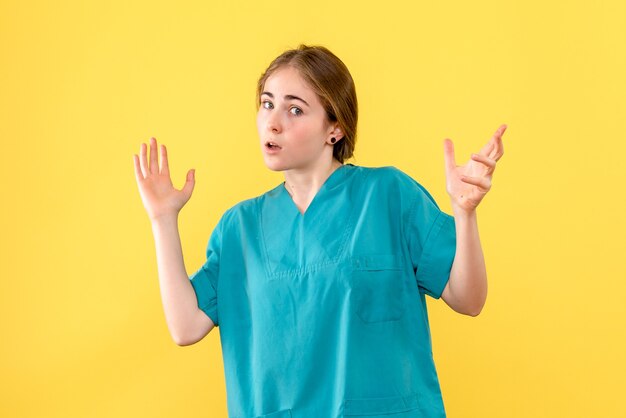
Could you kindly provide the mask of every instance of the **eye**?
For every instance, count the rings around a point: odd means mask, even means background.
[[[265,100],[261,102],[261,106],[264,108],[269,109],[273,108],[273,104],[270,102],[266,100]]]
[[[294,116],[299,116],[303,113],[301,109],[297,107],[292,107],[290,110],[292,114],[296,115]]]

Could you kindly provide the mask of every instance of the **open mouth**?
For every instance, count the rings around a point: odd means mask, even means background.
[[[271,149],[281,149],[281,147],[277,144],[275,142],[269,141],[265,143],[266,148]]]

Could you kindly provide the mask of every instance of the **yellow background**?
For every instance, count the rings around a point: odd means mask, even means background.
[[[204,261],[207,239],[220,215],[236,202],[265,192],[283,180],[282,174],[268,170],[263,163],[255,123],[254,89],[258,77],[275,55],[302,42],[327,46],[345,62],[355,78],[360,108],[356,157],[348,162],[368,166],[396,165],[424,185],[448,214],[451,206],[445,190],[443,138],[454,140],[458,165],[479,149],[502,122],[509,126],[491,190],[477,211],[489,278],[489,298],[480,317],[459,316],[442,302],[429,299],[434,351],[448,417],[624,417],[626,323],[625,180],[626,8],[623,1],[491,1],[362,3],[358,1],[276,2],[81,2],[0,2],[0,171],[2,194],[0,209],[0,324],[0,417],[226,417],[226,399],[219,331],[193,346],[179,348],[169,337],[161,305],[152,232],[134,180],[132,156],[151,135],[168,146],[174,185],[181,188],[188,168],[196,168],[196,189],[179,217],[187,271],[194,272]]]

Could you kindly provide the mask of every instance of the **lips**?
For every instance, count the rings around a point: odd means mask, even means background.
[[[277,142],[273,141],[266,141],[265,146],[266,148],[273,149],[280,149],[282,148]]]

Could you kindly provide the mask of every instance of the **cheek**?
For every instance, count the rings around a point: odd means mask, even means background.
[[[306,144],[313,145],[315,141],[315,138],[319,137],[320,133],[318,132],[317,127],[310,123],[303,122],[305,123],[295,123],[291,125],[291,132],[293,137],[299,142]]]
[[[256,123],[258,132],[261,133],[262,129],[264,125],[264,121],[262,113],[259,111],[257,114],[256,119]]]

